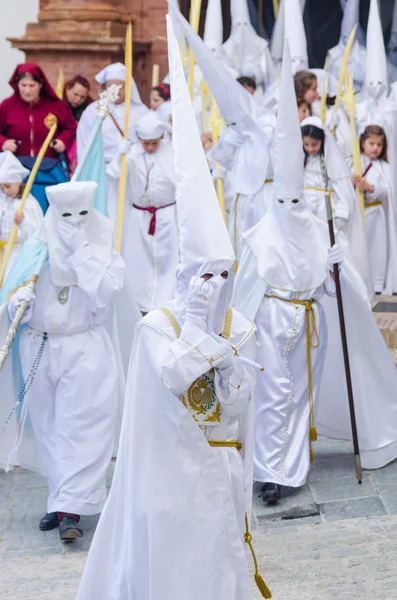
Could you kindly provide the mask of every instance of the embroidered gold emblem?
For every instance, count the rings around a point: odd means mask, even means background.
[[[215,374],[212,368],[208,373],[204,374],[193,382],[186,393],[182,395],[181,400],[184,405],[198,424],[210,426],[219,424],[221,419],[221,406],[216,396],[214,380]]]

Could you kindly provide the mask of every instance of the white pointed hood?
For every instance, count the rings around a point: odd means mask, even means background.
[[[209,0],[208,2],[206,16],[204,34],[204,42],[208,48],[214,52],[217,57],[220,54],[223,41],[223,21],[221,0]]]
[[[302,11],[300,0],[284,0],[284,35],[288,38],[291,58],[293,75],[295,75],[298,71],[308,69],[309,64],[308,59],[307,44]]]
[[[179,238],[179,263],[177,271],[178,288],[176,300],[182,302],[186,301],[187,290],[191,277],[211,272],[216,276],[226,270],[231,273],[235,258],[232,247],[221,212],[205,154],[202,145],[192,104],[190,98],[176,38],[174,34],[171,18],[167,15],[168,46],[173,109],[173,142],[177,211]],[[231,291],[220,305],[222,322],[231,295]]]
[[[229,37],[222,47],[222,52],[223,58],[229,67],[236,70],[239,75],[243,74],[253,76],[258,68],[263,57],[264,52],[268,49],[268,42],[258,35],[250,21],[248,5],[247,0],[232,0],[231,5],[231,12],[232,18],[231,33]]]
[[[48,187],[47,192],[49,206],[41,226],[35,237],[48,244],[50,277],[53,284],[62,287],[78,284],[75,270],[70,264],[69,259],[73,253],[71,249],[61,237],[58,232],[58,224],[63,219],[76,227],[85,229],[89,246],[93,257],[106,266],[111,263],[112,249],[113,226],[111,220],[103,215],[94,208],[94,200],[98,185],[91,181],[84,182],[76,181],[72,181]]]
[[[387,61],[382,28],[378,4],[378,0],[371,0],[370,7],[367,30],[367,51],[365,81],[365,93],[372,98],[378,98],[382,93],[386,91],[388,83],[387,68]]]
[[[271,52],[273,57],[275,61],[280,62],[282,61],[284,42],[284,32],[285,28],[284,17],[284,4],[285,0],[281,0],[272,35],[271,46]]]
[[[0,167],[0,184],[15,183],[21,183],[29,175],[30,171],[24,167],[17,157],[11,152],[8,150],[2,153],[2,161]]]
[[[347,0],[344,8],[342,22],[341,24],[340,41],[343,45],[346,45],[349,38],[354,27],[359,21],[359,12],[360,0]]]
[[[224,135],[234,135],[234,142],[229,138],[229,148],[232,144],[231,186],[234,192],[242,194],[254,194],[259,191],[266,177],[268,161],[268,137],[264,134],[251,116],[252,111],[251,96],[233,77],[205,45],[200,37],[196,34],[183,16],[179,13],[172,11],[172,18],[178,21],[186,38],[192,49],[205,79],[218,105],[223,118],[229,126]],[[221,142],[218,143],[214,150],[218,148]],[[213,158],[217,160],[214,153]]]
[[[274,155],[274,178],[272,203],[267,214],[263,217],[259,224],[244,236],[246,242],[257,261],[258,274],[273,291],[278,289],[291,292],[300,292],[317,289],[323,284],[327,276],[327,258],[328,238],[327,227],[308,209],[304,200],[303,178],[304,166],[304,155],[294,87],[289,47],[286,39],[284,47],[280,89],[280,101],[278,109],[276,133],[273,149]]]

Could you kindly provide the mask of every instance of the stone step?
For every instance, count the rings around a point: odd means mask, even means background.
[[[396,365],[397,365],[397,296],[385,297],[387,296],[377,296],[373,308],[374,315],[378,325]]]

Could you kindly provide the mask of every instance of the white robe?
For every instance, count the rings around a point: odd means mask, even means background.
[[[173,297],[176,280],[176,269],[178,261],[178,238],[176,217],[175,188],[172,145],[163,140],[158,150],[152,154],[147,154],[140,144],[133,145],[127,157],[127,166],[128,172],[126,202],[124,218],[124,229],[122,253],[126,263],[126,276],[132,290],[139,308],[143,312],[148,312],[163,305]],[[111,183],[111,195],[109,199],[109,206],[116,206],[121,159],[118,155],[107,168],[107,175]],[[133,204],[142,207],[160,207],[171,205],[156,211],[156,227],[154,235],[148,234],[152,216],[150,212],[135,208]]]
[[[26,382],[41,348],[42,354],[30,388],[24,399],[24,412],[28,411],[34,434],[36,446],[49,485],[48,512],[60,511],[86,515],[97,514],[102,510],[106,497],[105,476],[113,451],[117,405],[117,368],[113,347],[104,325],[107,314],[116,293],[123,285],[124,267],[121,257],[113,252],[111,265],[106,267],[93,258],[85,247],[71,255],[70,261],[77,275],[78,285],[69,287],[69,299],[62,305],[58,299],[61,288],[51,283],[49,267],[45,267],[36,285],[35,298],[25,316],[25,325],[21,335],[19,349],[23,376]],[[18,462],[18,456],[11,456],[11,464]],[[48,339],[44,341],[44,332],[48,334]]]
[[[36,199],[30,193],[26,200],[23,213],[25,217],[23,221],[18,227],[18,234],[10,256],[5,274],[6,277],[19,253],[22,244],[30,237],[34,234],[41,224],[43,218],[43,214],[40,206]],[[14,220],[15,214],[20,205],[20,199],[12,199],[0,193],[0,240],[7,241],[11,234],[14,224]],[[0,262],[6,250],[6,245],[5,248],[0,250]]]
[[[357,40],[353,44],[347,67],[348,71],[353,75],[354,86],[357,91],[361,90],[365,77],[366,50]],[[336,46],[332,48],[328,51],[329,63],[329,73],[335,77],[339,82],[340,71],[346,46],[343,42],[339,42]]]
[[[97,103],[95,102],[87,107],[83,113],[78,125],[77,132],[77,151],[78,161],[82,160],[85,149],[88,143],[97,118]],[[110,162],[117,153],[118,147],[120,142],[123,138],[120,132],[117,128],[110,115],[103,120],[102,131],[103,146],[105,162]],[[135,129],[135,121],[149,110],[143,103],[139,104],[131,103],[130,110],[129,140],[133,142],[137,141]],[[110,105],[112,111],[111,114],[118,124],[121,130],[124,131],[125,123],[125,102],[118,105]]]
[[[254,481],[271,482],[286,486],[299,487],[305,483],[310,466],[309,421],[310,409],[308,391],[307,349],[306,328],[306,306],[283,301],[279,298],[305,300],[314,299],[313,308],[319,340],[319,347],[311,349],[314,407],[319,389],[327,345],[327,331],[326,322],[322,308],[318,301],[325,291],[334,296],[334,284],[330,279],[319,289],[293,293],[269,288],[263,279],[259,277],[255,258],[247,246],[240,265],[234,288],[233,305],[256,323],[258,347],[257,360],[266,367],[264,376],[257,378],[254,403],[255,442],[254,465]],[[312,339],[314,346],[317,339],[313,335]],[[278,298],[268,298],[264,296],[274,296]]]
[[[245,373],[241,393],[229,399],[215,387],[222,409],[221,421],[217,426],[201,428],[181,401],[180,396],[197,378],[206,373],[211,363],[215,366],[223,351],[215,340],[196,327],[189,324],[178,339],[171,323],[162,311],[153,311],[138,324],[131,360],[119,456],[109,497],[95,534],[76,600],[202,600],[206,598],[221,600],[249,600],[250,587],[243,535],[245,513],[252,489],[251,420],[249,407],[254,375],[243,367]],[[252,357],[255,351],[254,328],[240,315],[234,313],[230,341],[243,355]],[[209,446],[207,439],[239,440],[244,444],[241,454],[234,448],[214,448]]]
[[[375,187],[374,193],[365,192],[365,200],[367,205],[381,201],[381,205],[369,206],[365,209],[365,222],[371,269],[375,292],[382,293],[389,296],[397,292],[397,234],[395,226],[395,219],[390,167],[386,162],[379,160],[370,161],[368,158],[362,156],[363,172],[372,161],[372,166],[365,176],[366,181]]]

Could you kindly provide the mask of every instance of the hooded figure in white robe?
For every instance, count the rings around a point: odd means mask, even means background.
[[[251,420],[250,405],[254,376],[239,356],[251,356],[255,350],[253,326],[240,315],[227,309],[232,289],[232,270],[234,258],[207,166],[185,80],[177,43],[169,20],[168,25],[170,69],[173,103],[174,152],[177,189],[180,258],[176,298],[164,307],[149,314],[139,323],[131,358],[120,450],[109,498],[95,534],[76,600],[202,600],[207,597],[222,600],[249,600],[250,584],[244,545],[245,515],[252,490]],[[231,343],[237,348],[238,356],[233,352]]]
[[[25,168],[14,154],[9,151],[3,153],[3,159],[0,165],[0,186],[1,190],[0,197],[0,265],[6,252],[7,244],[15,223],[15,216],[20,206],[21,200],[21,192],[16,196],[10,195],[9,184],[21,185],[24,180],[29,174],[29,170]],[[42,222],[43,218],[43,213],[39,204],[32,194],[29,194],[26,200],[23,212],[23,220],[18,227],[18,232],[7,266],[5,273],[6,278],[15,260],[19,253],[21,246],[28,238],[34,234]]]
[[[385,130],[388,142],[388,154],[391,170],[393,191],[394,215],[397,216],[397,101],[393,88],[389,94],[386,53],[384,44],[382,28],[377,0],[371,0],[367,31],[367,57],[365,65],[365,84],[360,95],[360,100],[356,105],[356,117],[359,133],[363,132],[368,125],[379,125]]]
[[[303,19],[303,8],[300,0],[281,0],[272,39],[272,53],[278,72],[281,68],[283,56],[284,39],[287,37],[289,41],[293,75],[302,70],[308,70],[309,65],[308,56],[306,34]]]
[[[240,76],[248,76],[254,78],[257,85],[256,95],[258,96],[258,100],[262,98],[267,89],[275,85],[277,77],[272,58],[269,50],[268,43],[265,39],[259,36],[251,24],[247,0],[231,0],[231,16],[232,22],[230,35],[222,47],[222,60],[226,66],[236,78]]]
[[[280,87],[280,98],[274,147],[275,155],[273,194],[272,205],[258,225],[244,235],[246,245],[236,278],[233,305],[257,325],[258,351],[257,355],[266,367],[265,376],[257,378],[254,407],[255,439],[254,480],[264,483],[262,490],[264,502],[277,502],[280,498],[280,486],[299,487],[305,483],[312,458],[312,442],[316,440],[315,419],[315,406],[327,345],[327,327],[319,300],[325,292],[334,295],[334,284],[330,273],[333,263],[343,260],[338,245],[330,249],[327,225],[309,210],[304,199],[303,180],[303,152],[288,43],[286,39],[284,50]]]
[[[102,128],[102,132],[104,156],[106,162],[110,162],[117,153],[120,141],[123,139],[125,123],[125,110],[124,93],[118,102],[110,105],[111,111],[104,121]],[[97,117],[97,102],[92,102],[83,113],[77,129],[77,152],[79,162],[82,158]],[[135,121],[149,110],[142,102],[138,89],[134,80],[132,78],[131,85],[130,118],[128,139],[132,142],[137,142],[135,130]],[[111,83],[122,84],[126,82],[127,75],[125,65],[117,62],[106,67],[95,76],[95,80],[103,86]]]
[[[121,165],[121,153],[127,153],[127,186],[124,235],[122,253],[126,263],[126,275],[141,313],[146,313],[161,306],[173,298],[176,281],[176,269],[178,262],[178,242],[176,214],[174,164],[172,146],[168,140],[164,139],[168,126],[159,117],[156,111],[149,113],[136,122],[136,130],[140,142],[131,146],[122,142],[120,146],[120,153],[107,167],[107,176],[111,182],[109,203],[116,205]]]
[[[347,43],[354,27],[359,21],[359,12],[360,0],[347,0],[344,10],[339,41],[337,45],[328,51],[329,65],[329,73],[335,77],[339,82],[339,76]],[[365,75],[365,64],[367,52],[357,33],[351,51],[347,68],[352,75],[355,89],[359,91],[364,83]]]
[[[105,476],[113,451],[117,402],[117,366],[113,348],[104,324],[116,294],[123,285],[124,265],[121,257],[112,250],[112,222],[93,208],[97,185],[92,182],[67,182],[48,188],[50,206],[36,237],[44,243],[48,250],[48,260],[42,270],[33,293],[29,287],[23,286],[12,295],[8,303],[9,316],[12,320],[22,300],[28,301],[29,306],[24,318],[25,325],[20,337],[19,352],[26,394],[24,399],[20,431],[24,429],[24,421],[28,414],[34,431],[36,447],[46,475],[49,489],[46,520],[46,526],[40,525],[43,530],[60,526],[61,539],[74,539],[83,535],[78,526],[79,515],[92,515],[101,512],[106,498]],[[62,519],[68,519],[73,516],[73,526],[62,527]],[[15,464],[12,453],[8,463]]]

